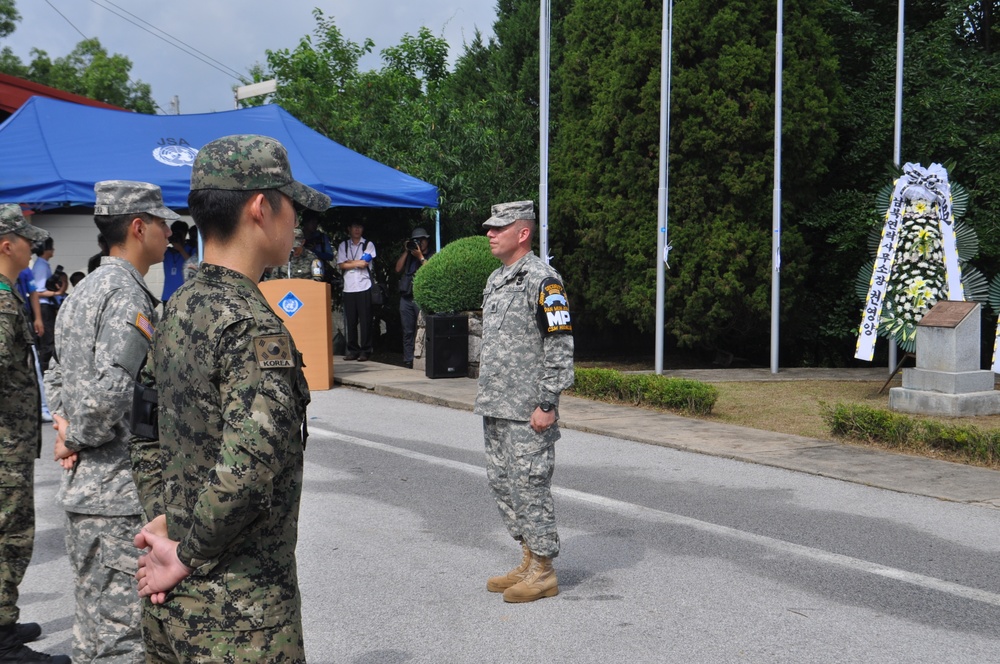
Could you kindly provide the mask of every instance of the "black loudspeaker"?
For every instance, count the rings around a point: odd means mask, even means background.
[[[464,315],[439,315],[429,315],[426,319],[426,337],[425,341],[426,359],[425,375],[429,378],[466,377],[468,373],[468,318]]]

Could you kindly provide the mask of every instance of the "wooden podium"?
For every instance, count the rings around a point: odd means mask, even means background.
[[[311,390],[327,390],[333,387],[333,343],[332,332],[331,287],[327,283],[301,279],[276,279],[260,283],[259,287],[268,302],[281,319],[291,334],[297,348],[303,355],[305,377]]]

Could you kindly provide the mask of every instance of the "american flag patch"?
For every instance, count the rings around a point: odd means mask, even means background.
[[[143,313],[139,312],[134,323],[135,327],[139,329],[151,342],[155,329],[151,322]]]

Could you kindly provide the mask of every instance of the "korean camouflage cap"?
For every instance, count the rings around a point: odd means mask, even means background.
[[[305,237],[304,232],[300,226],[296,226],[294,230],[294,239],[296,243],[304,243]]]
[[[300,205],[313,210],[322,211],[330,207],[330,198],[314,189],[294,180],[286,150],[282,144],[273,138],[257,135],[233,135],[218,139],[207,144],[198,152],[193,165],[191,180],[191,190],[215,190],[246,191],[275,189],[287,195]]]
[[[484,228],[497,227],[504,227],[518,220],[535,220],[534,205],[532,200],[522,201],[504,203],[493,205],[491,211],[491,217],[481,224]]]
[[[165,206],[162,197],[161,188],[156,185],[144,182],[121,180],[107,180],[96,183],[94,188],[96,193],[95,216],[106,216],[144,213],[170,221],[179,220],[180,216]]]
[[[19,235],[33,242],[37,242],[47,239],[49,235],[46,231],[28,223],[23,214],[19,205],[15,204],[2,204],[0,207],[0,235],[11,233]]]

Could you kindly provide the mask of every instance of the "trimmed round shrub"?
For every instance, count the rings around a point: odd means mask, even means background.
[[[427,314],[472,311],[481,309],[483,292],[489,275],[502,264],[490,251],[488,238],[484,236],[471,236],[448,243],[414,274],[413,291],[414,302]]]

